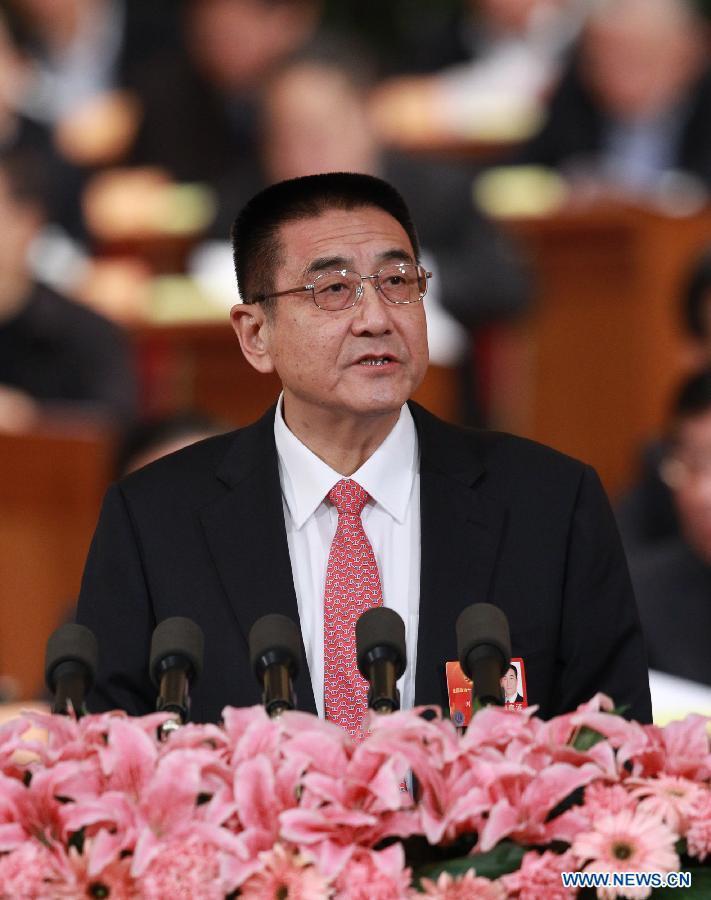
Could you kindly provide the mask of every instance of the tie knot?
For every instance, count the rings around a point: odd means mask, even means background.
[[[369,495],[365,489],[355,481],[351,479],[341,479],[329,492],[328,497],[331,502],[337,509],[339,516],[345,514],[360,516],[363,509],[369,499]]]

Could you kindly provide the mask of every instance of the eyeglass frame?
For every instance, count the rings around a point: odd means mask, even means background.
[[[364,292],[364,280],[374,279],[373,283],[376,290],[380,292],[385,300],[395,306],[406,305],[411,305],[422,302],[427,292],[427,283],[433,274],[420,264],[408,262],[392,262],[383,266],[376,272],[368,275],[364,275],[347,268],[331,270],[318,275],[311,284],[296,287],[265,295],[257,295],[247,303],[255,303],[294,293],[311,292],[313,302],[317,308],[329,312],[339,312],[354,308],[360,301]],[[417,300],[397,301],[390,300],[383,292],[379,282],[380,273],[391,266],[405,266],[403,265],[414,266],[418,273],[418,277],[424,274],[424,290],[420,292]],[[360,280],[360,286],[356,288],[354,301],[341,309],[330,309],[321,306],[317,303],[315,290],[317,281],[321,278],[336,274],[344,275],[349,272],[358,276]]]

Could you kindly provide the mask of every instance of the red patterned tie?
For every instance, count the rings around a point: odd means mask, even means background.
[[[345,479],[338,482],[330,491],[328,497],[338,511],[338,523],[330,550],[326,574],[324,606],[324,696],[326,717],[347,729],[353,739],[358,740],[362,735],[361,727],[367,706],[367,682],[358,672],[356,660],[355,625],[358,618],[366,610],[382,604],[382,589],[374,552],[361,522],[361,513],[370,495],[354,480]]]

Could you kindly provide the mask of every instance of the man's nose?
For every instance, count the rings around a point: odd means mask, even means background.
[[[391,306],[377,288],[373,279],[363,279],[362,286],[362,295],[355,309],[353,324],[354,330],[361,332],[373,332],[382,333],[391,330]]]

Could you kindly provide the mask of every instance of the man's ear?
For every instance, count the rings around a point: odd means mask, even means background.
[[[241,303],[233,306],[230,315],[232,326],[238,338],[243,354],[249,363],[259,372],[264,374],[273,372],[274,368],[269,349],[269,342],[270,324],[260,304],[247,304]]]

